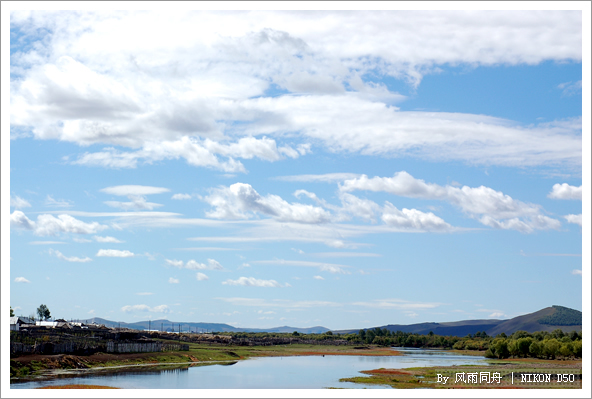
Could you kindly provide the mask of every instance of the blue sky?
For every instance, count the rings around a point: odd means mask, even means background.
[[[589,231],[589,220],[582,216],[582,199],[590,198],[582,173],[590,159],[582,154],[582,131],[589,135],[589,118],[582,116],[582,15],[581,11],[363,12],[154,12],[54,12],[13,10],[10,15],[10,119],[10,137],[1,136],[10,148],[10,186],[3,186],[3,228],[10,221],[9,278],[2,281],[16,314],[29,315],[43,302],[55,317],[81,319],[96,317],[129,322],[151,319],[227,323],[237,327],[314,326],[342,329],[420,322],[512,317],[556,304],[582,310],[583,291],[582,239]]]

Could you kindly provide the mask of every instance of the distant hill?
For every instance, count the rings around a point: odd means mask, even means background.
[[[535,312],[505,320],[493,319],[471,320],[437,323],[421,323],[406,325],[387,325],[378,327],[395,332],[397,331],[420,334],[428,334],[430,331],[438,335],[447,335],[463,337],[467,335],[485,331],[490,336],[494,336],[501,333],[508,335],[520,330],[529,332],[544,331],[550,332],[556,329],[560,329],[566,332],[582,330],[582,312],[572,309],[555,305]],[[333,332],[340,333],[355,333],[360,330],[342,330]],[[372,328],[363,328],[366,330]]]
[[[118,322],[95,317],[91,319],[79,320],[86,323],[90,323],[94,322],[98,324],[103,324],[108,327],[117,327],[134,329],[139,330],[147,330],[147,329],[167,331],[179,331],[179,327],[182,332],[267,332],[290,333],[297,331],[300,333],[323,333],[330,330],[320,326],[306,328],[285,326],[264,329],[250,328],[237,328],[227,324],[217,323],[193,322],[175,322],[163,319],[140,321],[132,323]]]

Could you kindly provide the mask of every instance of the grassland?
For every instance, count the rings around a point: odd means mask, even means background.
[[[340,381],[371,385],[381,385],[401,389],[427,388],[440,389],[527,389],[556,388],[563,389],[567,388],[582,389],[582,367],[581,360],[546,360],[529,358],[522,359],[489,360],[487,365],[473,366],[423,367],[400,369],[379,369],[360,371],[367,376],[340,379]],[[463,372],[465,377],[470,373],[477,373],[477,383],[457,379]],[[490,380],[479,381],[482,372],[488,377],[498,372],[500,376],[499,382]],[[566,375],[573,375],[573,382],[558,382],[557,374]],[[550,374],[550,381],[544,381],[538,382],[536,377],[532,377],[533,374],[542,375]],[[526,382],[521,381],[524,374]]]

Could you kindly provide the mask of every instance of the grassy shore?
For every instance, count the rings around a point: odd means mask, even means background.
[[[368,376],[364,376],[340,379],[340,381],[371,385],[382,385],[400,389],[411,388],[456,389],[520,389],[563,388],[582,389],[582,367],[581,360],[548,360],[527,358],[520,359],[488,360],[488,365],[470,366],[424,367],[401,369],[379,369],[360,371]],[[499,379],[490,379],[495,373],[499,373]],[[475,380],[468,379],[469,374],[474,374]],[[562,375],[559,379],[568,379],[563,381],[558,381],[558,375]],[[547,381],[546,375],[550,375]],[[570,377],[574,381],[569,381]]]

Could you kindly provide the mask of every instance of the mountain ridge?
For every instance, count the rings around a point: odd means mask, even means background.
[[[376,327],[341,330],[331,330],[322,326],[317,326],[304,328],[300,327],[284,326],[268,328],[242,328],[223,323],[191,322],[175,322],[164,319],[148,320],[130,323],[113,321],[96,317],[85,321],[104,325],[108,327],[120,327],[141,330],[150,329],[154,330],[171,331],[194,332],[249,332],[290,333],[295,331],[306,334],[314,333],[321,334],[330,331],[341,334],[356,333],[361,330],[367,330],[375,328],[384,328],[394,332],[399,331],[408,333],[423,334],[433,333],[439,335],[453,335],[461,337],[478,332],[486,332],[490,337],[503,333],[509,335],[519,330],[523,330],[531,333],[537,331],[546,331],[550,332],[558,328],[565,332],[578,331],[582,330],[582,312],[562,306],[554,305],[535,312],[522,315],[509,319],[478,319],[447,322],[426,322],[406,325],[396,324],[390,324]]]

